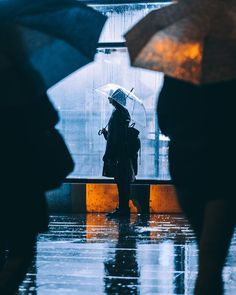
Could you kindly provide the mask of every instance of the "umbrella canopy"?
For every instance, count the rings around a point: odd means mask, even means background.
[[[9,36],[5,34],[5,38],[0,42],[11,44],[15,49],[15,59],[21,68],[29,64],[33,67],[42,79],[41,86],[37,85],[38,91],[42,92],[46,90],[50,87],[76,70],[90,62],[93,61],[99,37],[106,19],[101,13],[74,0],[38,0],[34,2],[30,0],[15,0],[10,1],[0,1],[0,27],[4,28],[5,33],[11,25],[11,33],[14,29],[15,33]],[[19,42],[24,46],[24,52],[17,52],[17,44],[14,45],[15,35],[17,31]]]
[[[131,123],[135,123],[137,128],[141,129],[146,127],[146,111],[143,103],[133,92],[133,88],[129,90],[117,84],[109,83],[104,85],[103,85],[95,89],[98,93],[102,94],[105,98],[109,98],[110,97],[128,110],[131,117]]]
[[[198,84],[217,82],[236,78],[236,1],[232,0],[180,0],[179,2],[151,12],[126,33],[125,37],[132,65],[139,67],[162,72],[172,77]]]

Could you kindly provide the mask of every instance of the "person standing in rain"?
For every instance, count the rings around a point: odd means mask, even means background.
[[[106,143],[106,148],[105,153],[103,157],[104,164],[103,171],[103,176],[113,177],[117,185],[118,190],[119,204],[117,209],[113,212],[107,214],[108,217],[116,217],[129,216],[130,214],[129,201],[130,197],[131,183],[135,180],[135,176],[137,173],[137,169],[133,169],[137,166],[136,160],[137,163],[137,158],[132,160],[128,153],[127,147],[128,143],[127,134],[129,124],[131,119],[128,111],[125,106],[126,106],[126,102],[127,96],[121,89],[117,89],[113,94],[108,97],[109,102],[114,106],[114,111],[113,111],[108,123],[108,131],[104,128],[102,129],[102,133],[107,142]]]

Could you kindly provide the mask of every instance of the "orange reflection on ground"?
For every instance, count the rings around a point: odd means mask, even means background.
[[[119,222],[119,219],[115,220],[109,220],[104,213],[100,213],[102,214],[86,214],[86,238],[87,242],[94,242],[103,241],[103,240],[108,238],[109,235],[109,241],[113,240],[117,240],[119,236],[119,230],[118,226]],[[136,222],[137,218],[137,214],[131,214],[130,221],[131,224]]]

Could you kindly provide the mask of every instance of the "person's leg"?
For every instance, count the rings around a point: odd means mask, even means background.
[[[118,208],[113,212],[107,214],[108,219],[109,218],[113,218],[125,216],[129,216],[130,214],[129,202],[130,196],[130,190],[131,186],[129,182],[128,182],[122,178],[117,177],[116,179],[115,177],[115,181],[117,185],[118,193]]]
[[[36,241],[36,236],[33,234],[26,235],[18,235],[9,237],[8,242],[8,248],[9,252],[4,266],[0,271],[0,294],[9,295],[13,295],[17,290],[24,277],[31,262],[34,254],[34,249]]]
[[[197,193],[192,193],[193,189],[180,188],[176,188],[178,200],[183,211],[192,226],[197,239],[199,250],[199,258],[198,277],[196,281],[195,291],[195,295],[218,295],[223,294],[222,272],[224,263],[227,255],[235,224],[235,202],[228,201],[220,199],[219,200],[205,201],[202,197],[201,192]]]
[[[123,212],[127,212],[129,211],[129,207],[130,191],[130,183],[128,181],[121,179],[117,182],[118,193],[119,195],[119,210]]]
[[[223,283],[222,274],[224,263],[228,253],[232,236],[234,231],[235,221],[235,203],[221,199],[208,202],[205,208],[204,220],[199,248],[199,261],[198,276],[195,288],[195,295],[219,295],[223,294]]]
[[[197,193],[198,192],[194,192],[194,189],[181,187],[176,187],[176,191],[179,204],[184,214],[187,218],[193,230],[197,240],[198,245],[199,245],[201,236],[204,219],[204,215],[205,207],[206,202],[202,199],[201,192]]]

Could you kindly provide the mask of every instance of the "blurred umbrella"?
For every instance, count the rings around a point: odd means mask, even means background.
[[[142,129],[146,127],[146,111],[143,103],[133,92],[133,88],[129,90],[117,84],[109,83],[95,89],[97,92],[101,94],[106,98],[110,97],[129,111],[131,118],[131,123],[135,123],[135,127],[139,128],[137,129]]]
[[[25,64],[30,63],[42,78],[45,85],[39,91],[44,91],[76,70],[90,62],[93,61],[96,50],[98,40],[105,21],[107,18],[95,10],[80,3],[74,0],[38,0],[34,2],[30,0],[15,0],[9,1],[5,0],[0,2],[0,26],[12,26],[19,34],[21,42],[24,46],[24,52],[17,60],[22,68]]]
[[[182,0],[178,2],[151,12],[126,33],[125,37],[132,65],[139,67],[153,70],[163,72],[167,75],[194,83],[199,84],[222,81],[236,78],[236,0]]]

